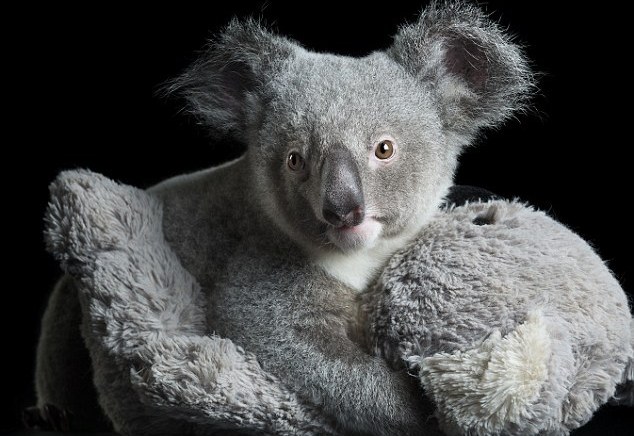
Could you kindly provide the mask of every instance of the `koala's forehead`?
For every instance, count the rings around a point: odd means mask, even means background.
[[[305,127],[315,133],[328,134],[329,131],[345,131],[361,133],[395,124],[420,121],[420,114],[428,112],[429,103],[424,89],[395,63],[382,53],[376,53],[363,58],[353,58],[324,54],[305,52],[287,62],[281,73],[269,85],[270,100],[272,113],[288,128],[300,129]]]

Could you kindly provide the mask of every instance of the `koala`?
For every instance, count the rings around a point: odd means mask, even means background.
[[[198,61],[169,85],[168,92],[184,97],[190,112],[219,138],[229,136],[245,143],[248,149],[240,158],[213,168],[164,181],[148,190],[162,201],[164,236],[188,271],[198,280],[206,296],[208,333],[227,338],[256,355],[262,368],[281,380],[307,406],[328,417],[339,432],[382,435],[418,434],[431,413],[416,380],[403,368],[392,368],[382,359],[369,353],[364,344],[364,323],[359,311],[359,294],[374,281],[392,254],[407,245],[428,221],[449,190],[461,151],[475,140],[484,128],[497,126],[517,111],[525,108],[533,86],[533,76],[521,49],[479,9],[463,2],[431,3],[416,22],[402,26],[390,47],[359,58],[312,52],[291,39],[275,34],[254,20],[234,20],[211,42]],[[44,368],[37,377],[40,402],[61,394],[48,390]],[[51,352],[43,341],[39,350],[38,362],[45,362]],[[68,297],[71,285],[62,283],[55,292]],[[55,305],[61,317],[68,317],[59,303]]]

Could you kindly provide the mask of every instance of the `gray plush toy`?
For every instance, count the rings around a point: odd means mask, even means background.
[[[449,434],[565,434],[587,422],[598,408],[615,395],[616,384],[623,383],[614,401],[634,406],[633,323],[625,294],[606,266],[585,241],[543,213],[519,203],[498,200],[452,208],[437,215],[424,229],[412,245],[392,258],[372,290],[364,295],[364,306],[374,349],[396,365],[405,363],[419,375],[423,387],[438,409],[436,414],[443,430]]]
[[[284,434],[433,434],[439,431],[434,415],[444,431],[471,434],[513,434],[564,433],[586,421],[600,404],[614,394],[616,383],[633,379],[631,317],[625,296],[602,262],[583,241],[541,214],[513,203],[497,202],[442,209],[460,153],[484,128],[497,125],[524,105],[533,81],[520,49],[477,8],[460,3],[432,4],[416,23],[402,27],[389,49],[358,58],[313,53],[251,21],[233,22],[171,89],[187,98],[191,110],[216,132],[233,135],[248,145],[245,156],[221,166],[168,180],[143,192],[85,171],[63,173],[52,186],[47,222],[47,245],[68,274],[54,291],[44,318],[37,365],[38,401],[43,410],[68,410],[78,428],[91,428],[102,419],[124,435],[202,435],[229,432]]]

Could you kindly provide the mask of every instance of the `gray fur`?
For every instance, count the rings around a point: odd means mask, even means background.
[[[75,285],[70,277],[66,276],[58,282],[50,297],[46,311],[42,320],[42,329],[37,349],[36,372],[35,384],[38,395],[38,407],[43,408],[45,404],[52,404],[60,409],[73,412],[73,428],[77,430],[107,430],[112,425],[103,414],[97,400],[97,392],[93,383],[93,372],[89,354],[84,344],[80,329],[82,314]]]
[[[438,407],[436,416],[449,434],[564,434],[582,424],[615,392],[616,383],[623,383],[617,399],[625,404],[632,395],[632,321],[625,295],[599,257],[577,236],[542,213],[515,203],[496,201],[439,211],[412,245],[393,257],[375,285],[363,295],[361,325],[346,334],[373,344],[372,348],[398,368],[405,362],[419,372],[423,386]],[[64,172],[53,185],[47,236],[49,248],[75,278],[84,313],[82,329],[90,352],[101,406],[122,434],[207,434],[218,431],[287,434],[339,434],[324,406],[316,408],[317,391],[297,390],[291,370],[278,379],[256,361],[269,362],[292,350],[292,357],[320,363],[322,342],[301,342],[291,335],[268,348],[264,342],[274,332],[288,332],[288,326],[273,322],[255,306],[274,307],[276,321],[288,319],[284,311],[297,317],[318,316],[323,330],[349,327],[331,301],[341,301],[345,287],[322,288],[318,298],[296,287],[306,270],[281,269],[290,275],[285,279],[275,275],[285,261],[271,256],[248,275],[229,272],[218,287],[233,286],[206,305],[197,282],[178,260],[182,242],[167,245],[165,239],[187,219],[199,220],[208,210],[179,215],[177,199],[192,204],[180,194],[196,196],[205,191],[200,175],[226,176],[220,168],[182,181],[168,205],[152,195],[87,172]],[[336,368],[342,371],[338,394],[344,396],[357,373],[379,397],[386,385],[351,355]],[[49,387],[39,392],[41,402],[51,402],[66,379],[56,362],[44,361],[38,366]],[[223,327],[250,313],[253,321],[233,341],[251,346],[247,350],[224,338]],[[269,297],[270,283],[284,283],[279,292],[293,291],[294,305],[278,307],[279,293]],[[231,291],[248,288],[253,292],[253,303],[239,307],[223,303],[237,295]],[[53,296],[74,299],[72,282],[66,279]],[[222,260],[210,247],[198,246],[210,266]],[[68,312],[67,307],[51,305],[47,322]],[[237,245],[235,256],[252,256],[248,242]],[[530,379],[521,383],[508,382],[527,368]],[[205,281],[204,263],[188,266]],[[433,421],[427,419],[424,434],[438,434]],[[56,356],[54,349],[40,357],[72,357],[78,351],[66,350],[69,356]],[[56,339],[44,338],[46,346],[63,343],[62,334]],[[522,341],[527,333],[537,333],[539,342]],[[336,353],[342,342],[335,342],[329,350]],[[349,305],[354,308],[355,296],[348,293]],[[230,311],[211,310],[215,303]],[[319,273],[332,287],[332,280]],[[203,320],[205,306],[210,314]]]
[[[162,229],[163,207],[157,199],[142,191],[117,184],[101,176],[85,172],[68,172],[61,175],[51,187],[52,200],[48,214],[47,243],[65,270],[75,278],[84,312],[82,330],[93,362],[94,378],[101,405],[120,433],[133,435],[180,434],[200,434],[219,429],[281,434],[327,433],[332,432],[327,422],[311,415],[310,408],[303,409],[296,396],[263,370],[253,356],[231,342],[210,333],[205,314],[206,302],[195,279],[183,268],[176,254],[165,242]],[[47,393],[40,391],[41,402],[48,402]]]
[[[388,371],[383,362],[366,354],[347,334],[356,322],[354,292],[337,280],[359,290],[372,280],[389,255],[406,244],[434,213],[451,184],[459,153],[481,127],[495,125],[521,105],[531,80],[519,50],[478,10],[461,3],[432,4],[416,24],[401,29],[391,49],[359,58],[313,53],[287,39],[270,33],[253,21],[232,22],[195,65],[172,84],[171,91],[184,94],[193,112],[213,129],[232,134],[248,143],[245,157],[220,171],[228,173],[223,179],[211,172],[191,181],[169,183],[155,190],[165,204],[167,238],[209,295],[208,321],[212,329],[256,354],[265,368],[290,384],[308,404],[317,404],[344,429],[393,435],[422,427],[425,418],[415,392],[407,387],[407,375]],[[336,229],[323,214],[333,196],[350,197],[363,198],[363,232]],[[397,145],[395,157],[388,163],[375,161],[374,148],[386,136]],[[302,171],[288,171],[287,158],[294,151],[306,161]],[[193,196],[199,186],[213,183],[214,198]],[[435,62],[448,67],[434,66],[435,74],[419,74]],[[455,117],[456,112],[469,122],[474,127],[466,128]],[[193,229],[195,240],[184,238],[182,229]],[[356,265],[342,272],[340,265],[351,259]],[[348,163],[336,162],[342,149]],[[429,46],[433,59],[420,49]],[[408,46],[420,51],[405,54]]]
[[[417,23],[403,27],[396,36],[392,47],[361,58],[354,58],[309,52],[294,42],[265,30],[254,21],[232,22],[192,67],[168,87],[168,91],[184,95],[191,111],[214,131],[232,134],[248,144],[247,161],[256,177],[255,196],[270,219],[306,249],[333,245],[332,238],[324,238],[327,228],[321,215],[322,207],[320,169],[331,151],[338,147],[348,148],[358,166],[367,208],[374,209],[384,222],[384,237],[411,238],[435,209],[451,184],[459,153],[481,128],[497,125],[515,110],[522,109],[532,89],[532,77],[521,51],[478,9],[462,2],[434,3],[423,12]],[[390,135],[399,144],[399,157],[390,170],[378,171],[368,166],[368,154],[382,135]],[[285,158],[293,149],[306,158],[308,179],[299,181],[297,175],[286,171]]]
[[[233,134],[246,141],[245,134],[251,124],[256,123],[262,109],[254,90],[267,87],[284,68],[284,62],[293,58],[298,46],[286,38],[271,33],[253,19],[241,21],[234,19],[215,40],[210,41],[207,49],[189,69],[177,79],[168,84],[164,89],[167,94],[178,92],[185,98],[191,111],[202,123],[220,134]]]
[[[186,98],[192,111],[215,132],[233,135],[248,144],[246,155],[228,164],[161,183],[145,193],[125,188],[86,173],[68,173],[53,185],[48,237],[51,249],[77,281],[84,315],[83,331],[91,356],[101,405],[118,430],[126,434],[197,434],[219,428],[238,428],[272,433],[363,432],[378,434],[409,434],[431,429],[428,409],[414,379],[403,370],[390,369],[385,361],[363,349],[357,294],[375,279],[390,256],[407,245],[434,216],[452,181],[458,155],[483,127],[493,127],[523,106],[533,83],[520,50],[478,10],[459,2],[430,5],[418,22],[401,29],[390,49],[358,58],[313,53],[251,21],[233,21],[195,64],[169,87]],[[364,221],[353,230],[327,222],[323,210],[332,199],[342,204],[346,198],[362,199]],[[379,162],[373,148],[385,138],[396,144],[394,159]],[[306,166],[290,171],[287,161],[291,151],[302,155]]]
[[[401,64],[425,86],[429,87],[441,111],[441,119],[446,127],[468,142],[472,135],[483,127],[495,126],[518,110],[524,108],[534,88],[534,77],[520,48],[512,42],[511,37],[492,22],[475,6],[459,2],[444,2],[440,8],[435,1],[432,7],[425,10],[417,22],[403,27],[395,39],[394,44],[388,51],[388,55]]]
[[[410,368],[419,372],[426,391],[439,408],[437,415],[444,429],[451,434],[565,434],[587,422],[595,411],[615,394],[616,384],[625,383],[619,395],[625,404],[632,395],[633,338],[630,325],[632,318],[625,294],[606,266],[587,243],[556,221],[519,203],[493,202],[472,204],[442,213],[426,225],[412,246],[392,258],[372,290],[365,295],[365,305],[375,350],[397,365],[409,361]],[[497,389],[512,377],[508,371],[522,371],[525,363],[528,373],[542,366],[545,370],[541,378],[526,382],[535,384],[534,391],[526,387],[529,396],[509,390],[496,399]],[[539,343],[524,342],[514,349],[504,344],[504,339],[520,340],[517,331],[529,325],[539,336]],[[518,367],[496,369],[494,360],[501,357],[505,364],[517,359]],[[542,358],[532,363],[525,362],[540,353],[539,347],[547,347]],[[476,225],[477,218],[484,219],[485,225]]]

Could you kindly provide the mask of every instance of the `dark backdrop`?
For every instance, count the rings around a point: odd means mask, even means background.
[[[39,322],[49,292],[60,271],[42,246],[42,217],[47,199],[47,185],[61,169],[86,167],[127,183],[145,187],[169,176],[209,166],[240,154],[241,145],[228,142],[212,143],[193,121],[179,113],[179,103],[155,97],[157,85],[179,73],[193,58],[208,36],[235,15],[260,14],[282,33],[300,41],[310,49],[360,56],[388,45],[400,22],[414,19],[424,2],[386,2],[370,7],[362,3],[346,10],[341,2],[270,2],[212,2],[204,8],[179,6],[138,8],[114,7],[35,7],[3,13],[9,27],[4,67],[12,78],[3,82],[5,129],[2,165],[5,245],[5,284],[2,324],[6,384],[0,431],[18,426],[18,410],[33,402],[32,372]],[[631,184],[629,149],[629,109],[618,106],[628,102],[627,72],[620,61],[630,49],[622,12],[605,3],[586,10],[578,5],[569,10],[555,2],[530,0],[513,2],[491,1],[487,6],[495,18],[516,33],[542,77],[532,113],[520,116],[498,131],[492,131],[462,156],[457,182],[482,186],[505,196],[517,196],[547,211],[592,242],[631,295],[632,289],[632,253],[625,248],[632,240],[631,216],[625,209]],[[607,408],[586,429],[602,434],[624,434],[632,409]]]

